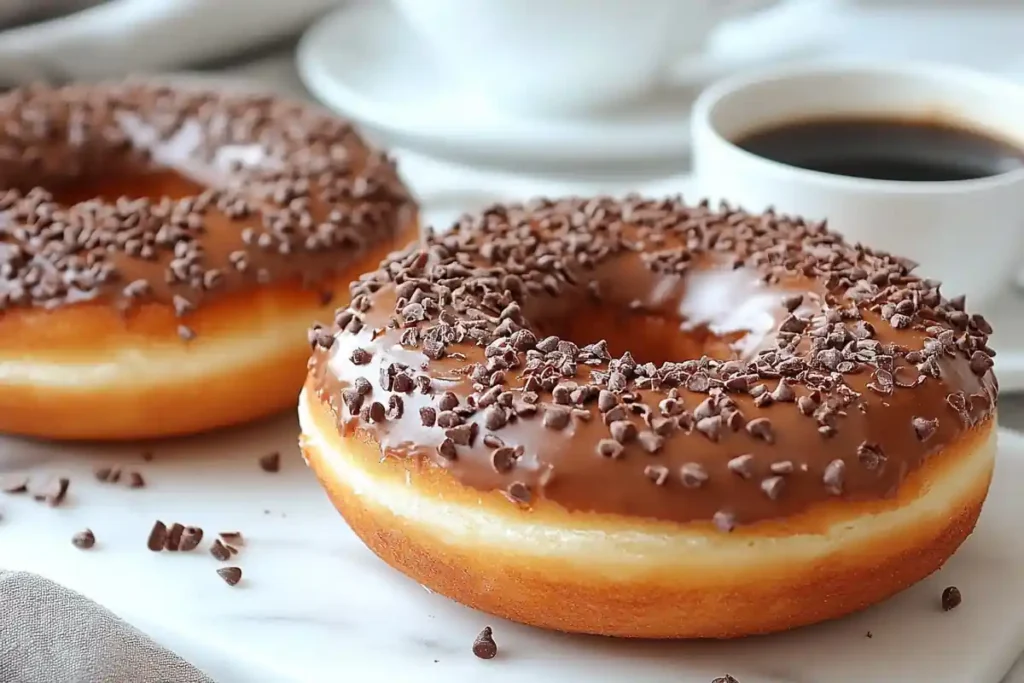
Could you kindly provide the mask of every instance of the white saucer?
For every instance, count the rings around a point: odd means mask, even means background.
[[[334,110],[356,121],[364,130],[393,146],[400,146],[467,160],[548,166],[612,165],[634,162],[684,162],[689,147],[688,108],[700,86],[673,88],[608,114],[586,118],[532,119],[507,117],[461,90],[439,67],[432,56],[387,2],[377,2],[340,8],[320,21],[305,34],[298,48],[297,63],[300,76],[313,95]],[[726,63],[746,66],[764,54],[739,56],[733,51],[720,50],[708,56],[721,64],[716,74],[721,75]],[[793,46],[774,44],[766,49],[791,55]]]

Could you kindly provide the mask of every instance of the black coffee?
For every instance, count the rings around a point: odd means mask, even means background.
[[[1024,167],[1024,151],[1008,143],[975,131],[938,122],[872,118],[834,118],[787,123],[748,134],[735,142],[738,146],[756,155],[801,168],[839,175],[873,179],[907,181],[953,181],[989,177]]]

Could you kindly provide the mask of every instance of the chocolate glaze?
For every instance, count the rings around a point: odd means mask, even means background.
[[[502,490],[513,499],[544,497],[570,510],[604,512],[676,521],[713,520],[719,528],[792,515],[828,499],[871,500],[892,496],[909,472],[994,414],[997,392],[984,319],[962,313],[962,301],[941,300],[936,283],[910,275],[913,263],[848,245],[822,226],[772,214],[762,216],[633,198],[623,202],[573,199],[491,209],[391,259],[353,288],[353,308],[340,310],[334,330],[314,329],[309,389],[332,411],[344,436],[369,435],[387,456],[420,459],[445,469],[462,483],[483,490]],[[619,346],[651,329],[651,320],[680,330],[660,347],[691,357],[609,359],[602,345],[585,347],[607,337]],[[454,392],[467,427],[457,434],[437,425],[449,392]],[[609,408],[626,421],[606,425]],[[412,380],[396,382],[394,365]],[[448,339],[442,353],[429,340]],[[779,399],[754,398],[762,389]],[[649,341],[631,346],[658,351]],[[536,398],[536,415],[525,403]]]
[[[358,258],[365,248],[393,237],[397,229],[412,220],[412,204],[389,158],[367,146],[348,124],[309,107],[260,96],[230,95],[138,83],[110,85],[18,89],[0,97],[0,187],[9,188],[0,198],[0,310],[33,305],[53,308],[84,300],[106,300],[122,308],[144,300],[172,304],[181,316],[213,297],[275,281],[299,278],[311,283]]]

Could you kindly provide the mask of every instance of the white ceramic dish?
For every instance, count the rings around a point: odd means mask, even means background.
[[[55,81],[117,77],[129,72],[147,72],[177,68],[223,57],[277,38],[286,37],[329,8],[338,4],[340,0],[291,0],[287,2],[254,2],[250,0],[106,0],[96,6],[57,18],[0,31],[0,85],[4,86],[36,80]]]
[[[519,626],[470,610],[428,592],[378,561],[347,529],[299,458],[295,444],[296,422],[290,417],[248,428],[152,446],[154,461],[142,462],[140,446],[104,447],[64,446],[0,439],[0,471],[27,468],[72,476],[67,505],[54,509],[26,497],[0,496],[3,517],[0,550],[5,568],[36,571],[100,601],[204,668],[219,682],[332,680],[412,682],[488,680],[496,683],[529,681],[706,683],[728,671],[742,683],[862,683],[866,681],[926,681],[930,683],[998,683],[1024,645],[1024,558],[1018,520],[1024,515],[1024,437],[1002,432],[995,484],[976,533],[938,574],[883,604],[846,619],[782,635],[719,643],[630,642],[556,634]],[[219,564],[207,551],[209,539],[194,553],[152,553],[144,545],[154,519],[202,526],[209,537],[220,531],[239,530],[246,542],[232,562],[244,569],[243,581],[232,589],[214,573]],[[142,471],[148,484],[143,490],[98,483],[90,472],[100,461]],[[491,624],[501,652],[493,661],[478,661],[469,650],[477,631]],[[284,454],[281,473],[268,475],[257,466],[256,457],[276,448]],[[948,584],[960,587],[964,603],[951,613],[940,611],[940,593]],[[71,534],[89,526],[99,541],[91,551],[80,551],[70,544]]]
[[[308,89],[321,101],[396,146],[406,146],[473,160],[501,160],[509,164],[566,165],[594,164],[601,165],[637,161],[683,160],[689,145],[686,115],[696,88],[665,90],[604,116],[565,118],[525,118],[502,113],[464,93],[451,75],[444,72],[427,49],[387,3],[379,2],[340,8],[314,25],[301,40],[297,55],[299,72]]]

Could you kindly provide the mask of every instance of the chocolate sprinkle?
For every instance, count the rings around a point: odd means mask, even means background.
[[[163,522],[159,520],[155,522],[148,538],[147,545],[148,549],[152,551],[160,551],[164,549],[165,543],[167,536],[167,527]]]
[[[216,570],[217,574],[224,580],[224,582],[230,586],[234,586],[238,584],[242,577],[242,570],[237,567],[223,567]]]
[[[842,494],[844,485],[846,468],[845,462],[840,459],[834,459],[826,467],[823,476],[823,482],[827,490],[833,495],[837,496]]]
[[[79,549],[90,549],[94,547],[96,540],[94,533],[90,529],[86,529],[76,533],[72,537],[72,544]]]
[[[211,555],[216,559],[220,561],[227,561],[231,556],[230,552],[220,539],[215,539],[210,548]]]
[[[277,473],[280,469],[280,464],[281,458],[280,453],[275,451],[261,456],[258,460],[258,464],[261,470],[268,473]]]
[[[186,526],[181,535],[181,539],[178,548],[180,551],[189,552],[197,548],[201,542],[204,533],[202,528],[191,526]]]
[[[481,659],[493,659],[497,653],[497,646],[493,638],[491,626],[483,628],[474,641],[472,651],[475,656]]]
[[[954,586],[949,586],[942,591],[941,598],[941,606],[944,611],[949,611],[960,605],[962,601],[962,596],[960,590]]]

